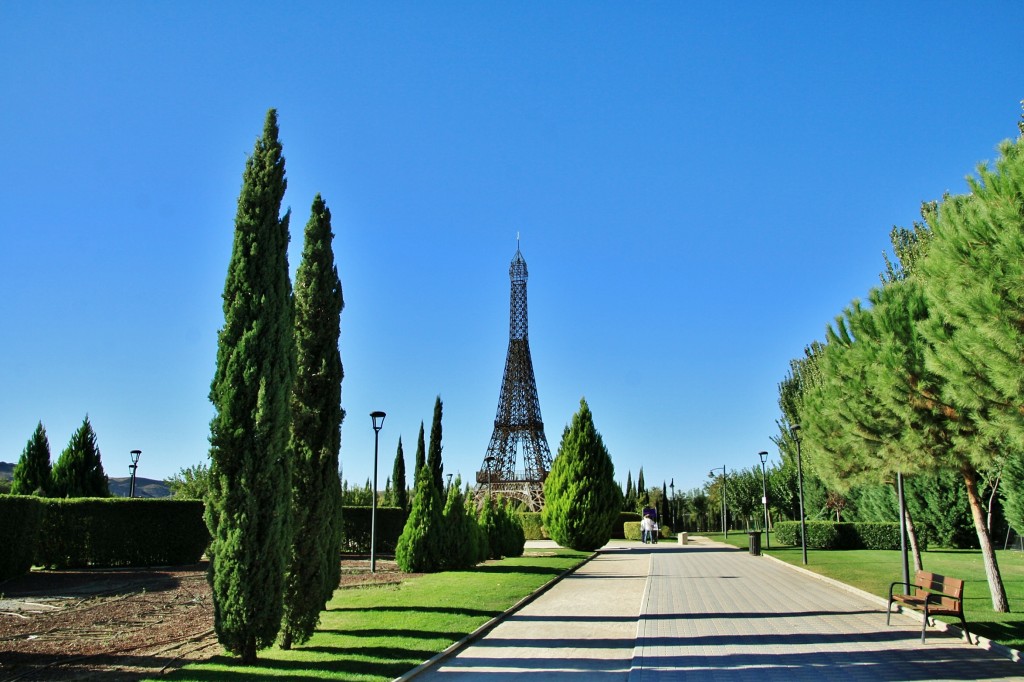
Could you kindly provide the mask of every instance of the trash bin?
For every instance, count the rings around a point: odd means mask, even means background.
[[[749,553],[754,556],[761,556],[761,531],[748,531],[749,541]]]
[[[679,532],[678,535],[678,545],[688,545],[688,532]]]

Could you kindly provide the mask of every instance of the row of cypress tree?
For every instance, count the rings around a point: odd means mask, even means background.
[[[51,451],[45,428],[40,421],[27,443],[13,472],[11,494],[57,497],[106,497],[110,495],[108,478],[104,472],[95,432],[87,415],[80,427],[76,430],[55,464],[51,466]]]
[[[343,296],[333,253],[330,211],[319,194],[314,198],[294,290],[290,282],[287,254],[290,213],[280,214],[287,183],[276,110],[269,110],[261,134],[245,167],[236,215],[233,246],[223,296],[224,324],[219,332],[216,369],[209,397],[216,410],[210,429],[210,473],[205,518],[212,537],[209,553],[216,633],[225,650],[240,656],[243,664],[255,663],[258,650],[271,646],[280,633],[283,648],[308,640],[339,580],[341,490],[337,475],[340,440],[342,367],[338,345]]]
[[[424,430],[421,422],[417,447],[415,485],[409,516],[396,548],[396,561],[401,571],[419,573],[467,569],[486,559],[522,555],[525,544],[524,530],[509,500],[492,501],[489,494],[479,511],[471,502],[468,485],[464,491],[460,478],[446,488],[444,484],[442,453],[442,427],[443,403],[438,395],[435,401],[429,448],[425,447]],[[398,466],[402,452],[400,439],[396,465],[396,480],[400,480]],[[405,489],[401,482],[394,490]],[[404,479],[404,462],[400,474]]]

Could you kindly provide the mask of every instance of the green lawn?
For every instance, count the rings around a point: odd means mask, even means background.
[[[244,668],[229,656],[219,656],[202,663],[190,665],[163,679],[182,681],[267,680],[294,678],[305,680],[392,680],[451,645],[566,570],[582,564],[590,553],[558,549],[530,552],[524,557],[488,562],[472,570],[424,575],[395,585],[338,590],[323,615],[318,630],[310,642],[286,652],[276,647],[260,652],[258,666]]]
[[[997,560],[1011,609],[1010,613],[994,613],[980,550],[933,550],[922,553],[922,562],[925,570],[965,580],[964,597],[965,616],[971,631],[1015,649],[1024,649],[1024,553],[1011,550],[997,550]],[[866,550],[817,550],[808,548],[808,569],[887,599],[890,583],[901,579],[902,567],[900,551]],[[801,547],[765,548],[765,535],[762,535],[762,552],[794,565],[803,567]],[[746,549],[749,541],[746,532],[731,532],[727,543]],[[722,534],[702,534],[710,539],[722,541]],[[957,618],[942,618],[956,624]],[[912,557],[909,570],[913,573]]]

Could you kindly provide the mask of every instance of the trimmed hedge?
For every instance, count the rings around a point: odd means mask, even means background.
[[[35,562],[48,568],[154,566],[191,564],[198,562],[209,543],[210,537],[203,518],[203,502],[193,500],[101,498],[45,499],[46,510],[36,546]]]
[[[627,521],[623,523],[623,539],[629,540],[642,541],[641,521]],[[666,524],[661,524],[658,531],[660,539],[669,539],[674,537],[673,529]]]
[[[45,512],[44,499],[31,496],[0,495],[0,517],[3,521],[0,525],[0,547],[5,548],[0,554],[0,580],[4,580],[24,574],[30,570],[33,562],[35,545]]]
[[[519,516],[526,540],[542,540],[551,539],[546,529],[543,525],[540,512],[518,512]]]
[[[641,514],[634,512],[620,512],[617,522],[614,524],[612,538],[615,539],[634,539],[627,536],[625,530],[625,524],[633,522],[639,523],[642,518]],[[640,540],[639,533],[635,539]]]
[[[351,553],[369,553],[371,546],[372,506],[345,506],[342,510],[342,552]],[[375,553],[394,554],[406,522],[408,514],[405,510],[397,507],[376,507],[376,538]]]
[[[899,531],[899,524],[895,522],[846,522],[806,521],[807,547],[818,549],[898,549],[900,544]],[[796,521],[784,521],[775,523],[774,530],[775,539],[778,544],[795,546],[800,544],[800,523]]]

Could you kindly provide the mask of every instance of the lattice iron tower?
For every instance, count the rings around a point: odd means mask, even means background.
[[[511,262],[509,273],[511,281],[510,308],[510,337],[504,374],[493,432],[481,470],[477,472],[476,498],[479,502],[490,488],[493,494],[520,500],[532,511],[539,511],[543,506],[543,485],[551,466],[551,454],[545,435],[529,345],[527,309],[527,265],[517,245],[517,251]],[[517,470],[517,455],[521,452],[524,470]]]

